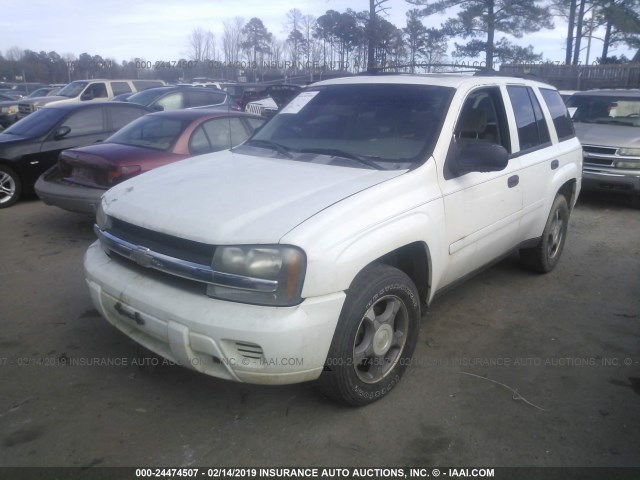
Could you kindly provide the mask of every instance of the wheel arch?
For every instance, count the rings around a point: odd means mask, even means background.
[[[428,245],[422,241],[417,241],[405,245],[395,249],[374,260],[363,268],[362,271],[373,264],[378,263],[388,265],[394,267],[403,272],[410,278],[416,287],[422,304],[427,305],[431,295],[432,276],[431,259],[431,254]]]
[[[557,195],[563,195],[565,198],[570,211],[572,211],[574,206],[577,199],[578,192],[577,187],[577,179],[570,179],[563,184],[558,190]]]

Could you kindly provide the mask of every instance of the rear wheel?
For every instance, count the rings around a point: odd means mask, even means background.
[[[566,199],[563,195],[558,195],[554,201],[541,239],[537,246],[520,250],[520,259],[523,266],[532,270],[542,273],[546,273],[552,270],[557,264],[561,255],[566,239],[569,217],[569,211]]]
[[[393,389],[410,363],[418,336],[420,316],[419,296],[415,286],[409,277],[398,269],[385,265],[375,264],[362,271],[356,278],[349,289],[334,336],[324,371],[317,382],[317,387],[329,397],[341,403],[356,406],[364,405],[380,399]]]
[[[11,169],[3,165],[0,165],[0,208],[6,208],[16,203],[20,196],[22,188],[21,182],[17,174]]]

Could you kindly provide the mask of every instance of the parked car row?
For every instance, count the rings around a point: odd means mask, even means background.
[[[52,105],[35,112],[0,133],[0,209],[13,205],[24,192],[31,192],[38,177],[57,162],[59,153],[65,149],[94,143],[102,141],[131,121],[153,110],[137,104],[108,103],[89,103],[81,104]]]
[[[124,127],[101,144],[66,150],[61,153],[58,164],[41,176],[34,187],[38,195],[45,203],[71,211],[95,214],[102,195],[106,190],[128,179],[157,167],[195,155],[229,149],[243,142],[264,122],[263,118],[239,112],[233,113],[192,109],[153,113],[138,119]]]
[[[146,89],[166,85],[162,80],[109,80],[95,79],[93,80],[80,80],[71,82],[63,88],[54,96],[44,96],[21,101],[19,105],[18,119],[23,118],[45,105],[78,103],[85,102],[101,102],[110,100],[119,94],[138,92]]]
[[[0,93],[0,124],[4,129],[18,120],[19,103],[27,99],[32,99],[38,97],[43,97],[56,95],[64,85],[57,86],[50,86],[39,88],[24,97],[7,95],[4,93]]]
[[[265,118],[243,114],[231,95],[217,88],[190,86],[157,86],[159,81],[145,80],[87,80],[72,82],[52,96],[50,90],[36,90],[30,98],[0,104],[3,124],[10,125],[17,119],[21,120],[0,133],[0,208],[11,206],[26,192],[33,192],[37,178],[60,161],[60,165],[51,171],[35,191],[48,203],[75,211],[92,212],[99,197],[107,188],[124,179],[159,165],[197,154],[232,147],[244,141]],[[172,115],[156,115],[114,139],[116,153],[112,155],[113,146],[99,145],[97,157],[93,152],[72,152],[58,159],[61,151],[102,141],[133,120],[148,113],[177,111],[195,109],[187,113]],[[107,174],[108,180],[103,183],[101,175],[111,168],[115,170]],[[71,155],[81,155],[82,159],[70,161]],[[115,94],[120,101],[108,102]],[[88,158],[96,161],[98,165],[92,167]]]

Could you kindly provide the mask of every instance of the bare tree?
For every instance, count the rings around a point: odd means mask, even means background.
[[[235,17],[232,21],[224,22],[224,33],[222,39],[224,56],[224,60],[227,65],[235,64],[240,60],[241,44],[243,40],[242,31],[244,24],[244,20],[240,17]]]
[[[5,59],[11,61],[19,61],[21,60],[24,53],[22,48],[15,46],[14,46],[10,48],[6,51]]]
[[[306,42],[306,52],[305,50],[307,64],[312,63],[318,59],[314,54],[315,53],[314,44],[315,40],[313,36],[313,32],[316,26],[317,20],[313,15],[304,15],[302,18],[302,29]]]

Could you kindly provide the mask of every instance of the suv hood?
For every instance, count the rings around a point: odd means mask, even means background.
[[[18,103],[25,105],[32,104],[36,106],[42,106],[52,102],[63,100],[69,100],[69,97],[61,96],[45,96],[41,97],[37,97],[28,99],[23,99]]]
[[[106,213],[133,224],[159,232],[209,244],[227,244],[278,243],[285,234],[318,212],[351,195],[402,174],[405,170],[384,171],[314,164],[285,159],[258,157],[225,151],[196,157],[156,169],[114,187],[103,195],[103,203]]]
[[[577,137],[584,144],[619,148],[624,147],[636,147],[640,146],[640,127],[635,127],[619,125],[589,124],[590,123],[575,123],[574,125]]]

